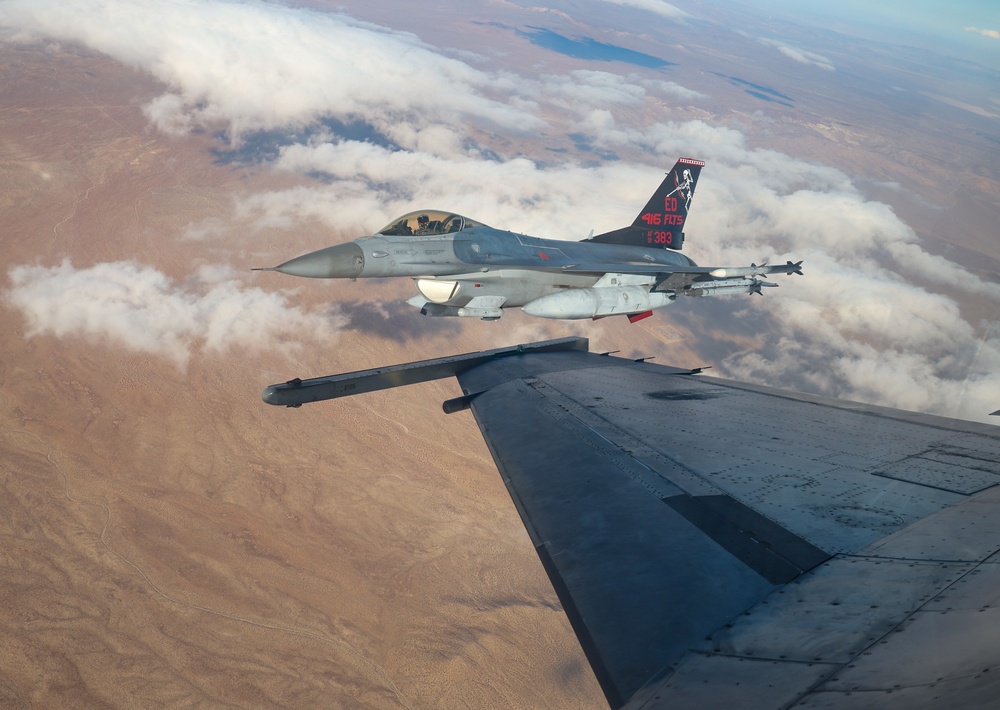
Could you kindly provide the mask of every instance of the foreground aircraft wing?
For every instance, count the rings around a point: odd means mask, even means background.
[[[585,339],[567,339],[270,386],[264,400],[290,405],[456,374],[465,395],[446,403],[446,412],[471,408],[534,545],[612,708],[956,707],[993,707],[1000,689],[1000,428],[909,413],[701,376],[691,371],[586,352]]]

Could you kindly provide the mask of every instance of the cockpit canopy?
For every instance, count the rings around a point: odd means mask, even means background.
[[[378,231],[378,234],[400,236],[415,236],[456,233],[469,228],[485,226],[478,222],[454,213],[435,210],[419,210],[407,214],[394,220]]]

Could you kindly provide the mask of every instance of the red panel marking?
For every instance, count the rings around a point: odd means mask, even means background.
[[[705,166],[706,163],[703,161],[687,158],[679,158],[678,162],[682,164],[697,166]]]
[[[631,323],[635,323],[653,315],[652,310],[640,313],[629,315],[628,318]]]
[[[546,261],[550,258],[549,257],[546,253],[542,252],[538,252],[538,255],[542,260]]]

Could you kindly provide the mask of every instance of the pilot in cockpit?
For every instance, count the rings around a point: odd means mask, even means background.
[[[420,214],[417,219],[417,228],[414,233],[418,235],[423,235],[431,232],[431,224],[427,214]]]

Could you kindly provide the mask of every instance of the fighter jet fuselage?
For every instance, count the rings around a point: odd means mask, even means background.
[[[801,273],[799,264],[729,268],[701,268],[679,251],[685,237],[682,230],[702,162],[681,158],[631,226],[578,242],[545,239],[497,229],[455,213],[437,210],[418,210],[399,217],[372,235],[296,257],[270,270],[297,276],[315,278],[356,278],[401,276],[414,278],[419,294],[408,301],[426,315],[499,319],[505,308],[518,307],[531,315],[549,318],[596,318],[623,313],[635,320],[675,300],[676,296],[760,291],[762,286],[774,286],[758,277],[770,273]]]

